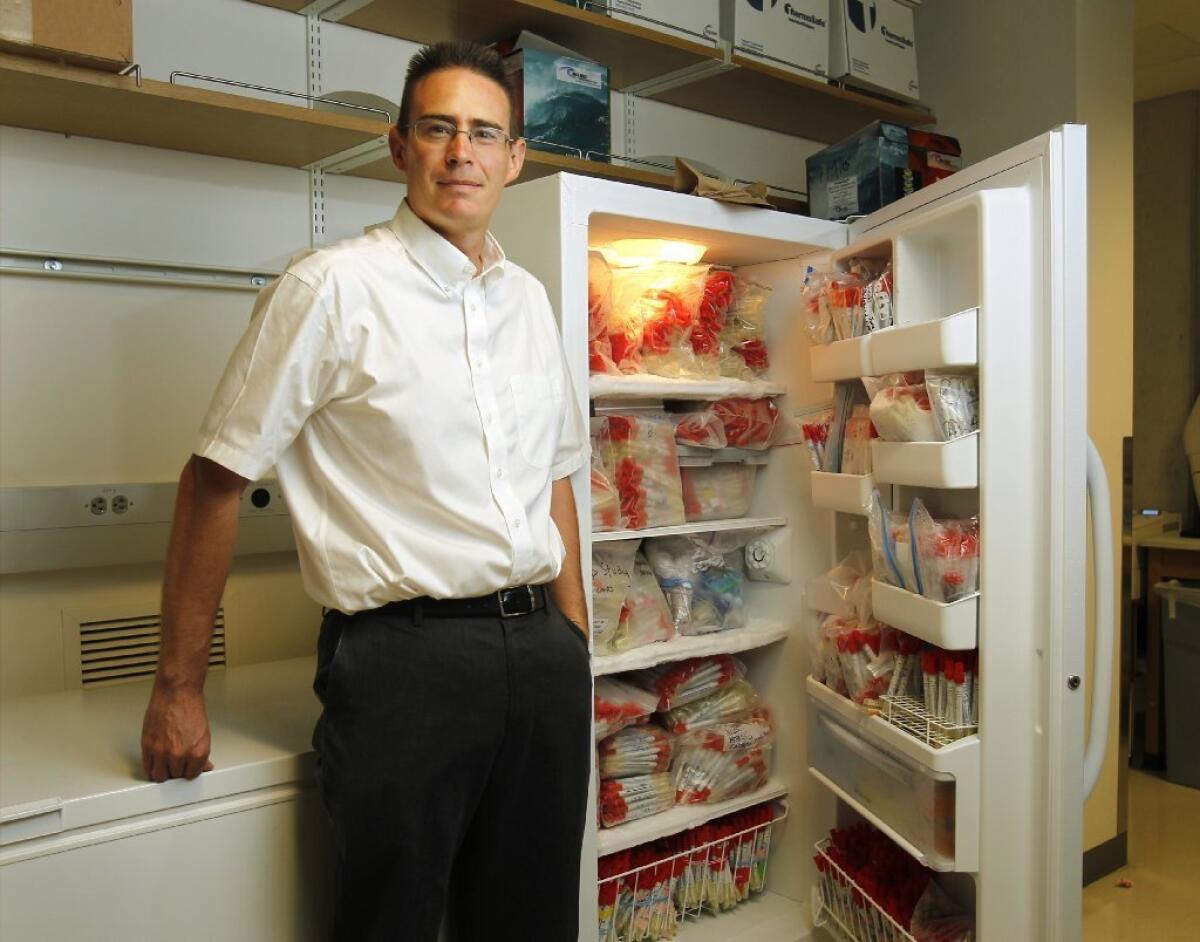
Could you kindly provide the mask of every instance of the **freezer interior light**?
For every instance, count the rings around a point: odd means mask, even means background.
[[[611,266],[626,267],[664,261],[691,264],[699,263],[709,246],[689,241],[660,239],[656,238],[618,239],[609,245],[601,247],[601,251]]]

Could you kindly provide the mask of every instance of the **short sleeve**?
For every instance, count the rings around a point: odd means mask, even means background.
[[[564,392],[564,415],[558,443],[551,467],[551,480],[557,480],[571,475],[587,460],[590,443],[585,416],[581,409],[559,332],[556,327],[554,334],[561,374],[561,381]],[[550,313],[551,324],[554,320],[547,297],[545,302]]]
[[[251,481],[267,471],[294,440],[308,418],[330,400],[339,367],[337,335],[326,306],[311,286],[287,272],[259,294],[249,327],[236,348],[219,383],[201,427],[196,454],[210,459]]]

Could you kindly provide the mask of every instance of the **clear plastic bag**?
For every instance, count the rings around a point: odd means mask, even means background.
[[[746,668],[739,660],[728,654],[719,654],[665,664],[627,674],[629,681],[656,698],[656,711],[663,712],[697,701],[723,689],[744,676]]]
[[[711,449],[721,449],[727,447],[727,441],[723,424],[718,416],[710,409],[673,415],[676,443],[680,444]]]
[[[736,280],[732,306],[727,315],[725,327],[721,335],[721,376],[750,380],[761,378],[769,368],[766,325],[766,307],[771,291],[769,287],[744,277]]]
[[[869,599],[869,585],[871,570],[869,561],[861,551],[856,550],[851,552],[832,568],[814,580],[814,588],[825,588],[839,600],[837,611],[829,613],[848,618],[857,618],[861,620],[869,620],[869,611],[865,616],[860,609],[862,593],[857,590],[860,585],[866,584],[868,589],[867,595]]]
[[[588,253],[589,355],[589,372],[594,373],[615,373],[619,371],[613,359],[612,345],[609,334],[609,327],[612,317],[612,274],[607,262],[599,252],[593,251]]]
[[[977,592],[980,548],[978,517],[959,519],[935,519],[920,499],[915,499],[909,516],[912,542],[916,550],[917,574],[916,591],[928,598],[941,602],[953,602]]]
[[[868,280],[863,290],[864,333],[869,333],[873,331],[893,326],[894,322],[893,311],[892,271],[890,261],[882,273]]]
[[[805,415],[801,418],[801,428],[803,439],[808,451],[812,468],[817,471],[824,471],[826,460],[826,453],[832,420],[832,409],[825,409]]]
[[[601,448],[605,464],[612,468],[614,482],[620,495],[622,526],[629,529],[676,525],[685,523],[678,457],[674,434],[674,425],[669,419],[636,415],[608,415],[605,420],[601,434]]]
[[[879,491],[874,491],[868,515],[868,527],[872,548],[872,558],[874,577],[883,582],[911,591],[916,591],[917,583],[908,516],[902,513],[889,510],[883,503]]]
[[[597,745],[599,760],[599,778],[604,779],[614,779],[669,771],[673,752],[673,740],[662,728],[652,723],[640,726],[628,727],[601,741]]]
[[[592,522],[593,532],[604,532],[613,531],[619,528],[621,521],[620,497],[616,487],[611,480],[599,454],[594,451],[591,457],[590,474]]]
[[[852,407],[851,415],[847,420],[844,434],[841,467],[841,473],[855,475],[871,474],[873,465],[870,443],[877,435],[870,416],[870,407],[864,404],[857,404]]]
[[[765,708],[756,710],[740,721],[716,724],[678,737],[671,771],[675,786],[675,800],[678,805],[722,801],[762,786],[769,775],[770,750],[774,736],[769,712]]]
[[[595,679],[593,696],[594,706],[594,738],[598,740],[605,739],[627,726],[647,722],[658,705],[658,698],[652,693],[629,682],[609,676],[602,676]]]
[[[917,386],[924,382],[924,370],[893,373],[874,377],[862,377],[862,384],[869,400],[873,400],[883,389],[899,386]]]
[[[599,790],[598,809],[601,822],[604,827],[612,827],[665,811],[674,806],[674,788],[669,772],[601,781]]]
[[[733,398],[715,401],[711,408],[723,425],[729,447],[753,450],[765,450],[772,444],[778,417],[778,408],[772,398],[756,399]]]
[[[840,273],[830,277],[827,283],[830,313],[836,339],[843,340],[861,336],[865,329],[865,320],[863,304],[863,280],[852,273]]]
[[[822,346],[830,344],[837,339],[833,324],[828,287],[830,276],[826,273],[815,271],[810,265],[806,271],[804,282],[801,291],[801,296],[805,314],[805,328],[811,343]]]
[[[621,610],[617,627],[608,642],[605,653],[616,653],[656,642],[670,640],[675,634],[675,628],[667,602],[650,566],[641,553],[635,555],[629,591]]]
[[[747,534],[735,531],[720,531],[712,533],[655,538],[646,541],[645,553],[665,594],[678,632],[684,635],[695,635],[744,627],[746,623],[744,600],[744,555],[741,551],[748,538]]]
[[[749,513],[757,467],[753,465],[721,462],[707,467],[681,467],[681,478],[685,515],[689,522],[742,517]]]
[[[713,268],[707,275],[696,321],[691,333],[690,340],[698,372],[704,377],[715,377],[720,375],[721,365],[721,337],[725,329],[728,313],[734,302],[736,282],[734,274],[727,270]]]
[[[592,552],[592,633],[595,651],[599,656],[612,650],[611,643],[616,635],[625,601],[629,594],[634,570],[634,562],[640,542],[636,539],[595,543]]]
[[[972,433],[978,429],[978,391],[976,378],[973,374],[936,372],[928,369],[925,374],[925,383],[933,415],[937,440],[948,441]]]
[[[609,327],[614,359],[621,372],[645,372],[668,377],[702,376],[691,343],[691,334],[698,320],[709,268],[705,265],[687,265],[665,262],[613,270],[613,313]]]
[[[882,440],[896,442],[941,441],[935,422],[930,399],[925,384],[914,386],[891,386],[883,389],[872,399],[870,407],[870,418]]]
[[[669,732],[679,735],[704,727],[732,720],[758,707],[760,702],[757,692],[746,680],[739,678],[716,692],[698,700],[676,707],[661,714],[663,722]]]

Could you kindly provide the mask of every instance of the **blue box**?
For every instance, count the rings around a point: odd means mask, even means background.
[[[908,128],[888,122],[874,122],[855,134],[808,158],[806,162],[809,209],[812,217],[833,220],[871,213],[919,188],[920,184],[909,167],[909,149]]]
[[[514,99],[514,136],[525,136],[530,149],[606,162],[611,149],[611,116],[608,67],[573,55],[529,32],[522,32],[517,38],[497,46],[505,57],[505,68]]]

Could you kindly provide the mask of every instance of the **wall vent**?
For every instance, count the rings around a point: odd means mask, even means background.
[[[75,689],[114,685],[151,677],[155,673],[160,647],[161,614],[156,612],[141,614],[115,613],[70,613],[63,611],[63,622],[66,687]],[[209,670],[222,669],[226,663],[224,607],[217,610],[209,659]]]

